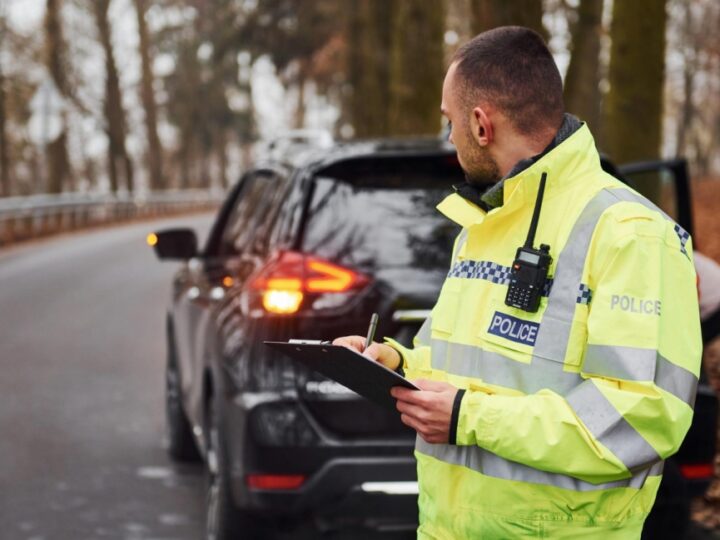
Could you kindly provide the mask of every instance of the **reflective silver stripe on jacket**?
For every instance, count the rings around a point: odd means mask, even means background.
[[[562,369],[562,365],[557,362],[534,357],[532,363],[526,364],[512,360],[502,355],[469,345],[450,342],[438,339],[431,339],[431,364],[434,369],[461,376],[478,378],[490,384],[516,389],[527,394],[531,394],[543,389],[548,389],[563,395],[584,381],[578,373],[567,372]]]
[[[478,378],[490,384],[512,388],[528,394],[544,389],[549,389],[563,395],[585,380],[580,374],[558,370],[554,360],[551,365],[547,360],[536,358],[529,364],[512,361],[502,355],[484,350],[474,346],[430,338],[431,318],[428,318],[417,335],[420,344],[432,346],[432,367],[455,375]],[[693,373],[667,360],[655,350],[629,347],[588,345],[582,371],[585,374],[622,380],[654,382],[658,387],[672,394],[693,407],[698,379]]]
[[[646,198],[630,190],[630,189],[621,188],[611,190],[618,200],[625,202],[632,202],[640,204],[651,210],[658,212],[666,219],[674,223],[674,220],[663,210]]]
[[[425,319],[425,320],[417,333],[414,338],[414,341],[422,345],[426,346],[431,344],[431,329],[432,317],[430,316]]]
[[[468,236],[469,230],[468,228],[463,228],[459,234],[457,242],[451,258],[451,268],[455,263],[458,256],[467,240]]]
[[[546,485],[576,491],[594,491],[622,487],[641,488],[649,476],[656,476],[662,474],[663,462],[659,462],[642,470],[636,471],[630,478],[613,482],[595,484],[562,474],[546,472],[502,458],[493,453],[476,446],[458,446],[442,444],[431,444],[418,437],[416,443],[416,450],[424,454],[435,458],[447,463],[466,467],[481,474],[495,478]]]
[[[608,190],[602,190],[588,202],[573,227],[564,248],[558,258],[553,284],[535,343],[533,354],[542,358],[553,359],[560,363],[564,361],[570,338],[570,333],[576,307],[577,292],[582,282],[582,276],[589,248],[597,224],[604,211],[621,201]]]
[[[566,398],[575,413],[595,439],[611,451],[631,471],[653,464],[661,459],[654,448],[625,419],[599,389],[593,381],[587,380],[571,392]]]
[[[616,379],[635,381],[648,381],[653,382],[660,388],[674,395],[692,407],[694,404],[698,378],[688,370],[669,361],[654,349],[618,346],[594,345],[588,345],[583,366],[583,373]]]

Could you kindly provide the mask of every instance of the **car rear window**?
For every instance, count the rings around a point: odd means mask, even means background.
[[[322,172],[315,180],[315,186],[303,237],[304,251],[350,266],[371,271],[375,270],[412,267],[416,270],[448,271],[453,242],[460,229],[436,210],[436,205],[453,191],[451,186],[463,181],[462,172],[453,156],[425,157],[411,157],[365,159],[339,165]]]

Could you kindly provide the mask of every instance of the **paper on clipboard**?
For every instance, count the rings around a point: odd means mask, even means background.
[[[339,383],[381,406],[387,408],[396,409],[396,403],[389,390],[395,386],[401,386],[419,391],[419,388],[397,373],[389,369],[378,362],[344,346],[338,346],[322,343],[299,343],[299,339],[292,342],[284,342],[264,341],[266,345],[285,354],[313,370]]]

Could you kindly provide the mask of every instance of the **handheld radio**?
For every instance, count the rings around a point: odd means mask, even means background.
[[[530,226],[525,244],[517,249],[515,261],[513,262],[505,304],[529,312],[537,312],[546,282],[549,269],[552,259],[549,253],[551,247],[543,243],[538,250],[533,248],[544,192],[547,174],[543,172],[541,178],[538,193]]]

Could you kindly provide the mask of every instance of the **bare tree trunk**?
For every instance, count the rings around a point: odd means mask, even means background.
[[[683,71],[683,93],[684,99],[678,120],[676,133],[677,137],[676,148],[676,155],[680,156],[686,154],[688,138],[687,135],[692,125],[694,117],[693,90],[694,92],[695,73],[693,69],[693,62],[686,56]]]
[[[305,123],[306,107],[305,88],[306,84],[306,80],[304,76],[301,76],[297,83],[298,91],[298,98],[296,108],[295,110],[294,125],[296,129],[302,129]]]
[[[185,139],[181,144],[179,150],[179,160],[182,167],[180,171],[180,184],[178,187],[181,189],[189,189],[191,186],[191,177],[190,179],[191,169],[194,161],[193,142]]]
[[[533,29],[547,39],[547,31],[542,23],[542,17],[543,9],[541,0],[471,0],[472,22],[472,27],[475,34],[500,26],[513,25],[523,26]]]
[[[133,165],[131,160],[128,154],[124,148],[124,138],[123,141],[123,153],[122,164],[124,169],[124,173],[126,181],[126,186],[127,190],[131,193],[135,191],[134,179],[133,170]]]
[[[10,166],[9,160],[8,141],[6,126],[6,105],[5,78],[2,70],[2,66],[0,63],[0,196],[7,196],[11,195],[11,189],[9,172]],[[0,31],[3,30],[4,24],[0,21]]]
[[[439,110],[442,89],[445,16],[445,6],[443,0],[404,0],[398,4],[393,23],[393,44],[391,54],[390,79],[390,89],[389,130],[392,135],[423,135],[439,133],[441,126],[441,117]]]
[[[216,149],[218,160],[219,178],[222,189],[227,189],[229,183],[227,173],[228,165],[227,142],[227,133],[223,128],[219,133],[217,139]]]
[[[253,161],[252,144],[246,142],[241,144],[241,149],[240,147],[242,169],[244,170],[249,168]]]
[[[443,71],[443,42],[445,15],[444,0],[408,0],[385,2],[374,0],[354,0],[351,22],[349,76],[352,88],[350,112],[356,137],[375,137],[393,135],[405,135],[436,134],[440,128],[439,106]]]
[[[566,109],[588,123],[591,128],[599,129],[600,113],[600,38],[602,31],[602,20],[603,0],[581,0],[578,9],[578,18],[572,29],[572,53],[565,80],[564,90]]]
[[[458,43],[452,45],[445,50],[446,58],[446,65],[451,58],[452,55],[459,45],[474,37],[474,27],[473,18],[471,12],[470,0],[446,0],[446,29],[457,32]]]
[[[351,7],[353,13],[350,18],[349,75],[352,91],[349,109],[356,137],[374,137],[387,135],[389,131],[387,112],[389,100],[389,52],[391,48],[391,27],[392,13],[396,8],[397,1],[382,3],[375,0],[353,0]]]
[[[701,47],[696,33],[698,30],[693,23],[692,5],[688,1],[685,5],[685,15],[681,29],[682,34],[681,39],[684,44],[683,65],[683,101],[677,121],[676,138],[676,155],[680,156],[686,153],[689,141],[689,137],[695,118],[695,110],[693,102],[693,97],[695,86],[695,75],[698,69],[698,57]]]
[[[42,153],[35,145],[30,146],[30,157],[28,161],[30,172],[29,177],[25,183],[18,182],[17,189],[18,195],[27,195],[35,193],[42,193],[45,188],[43,175],[46,158],[46,154]]]
[[[7,109],[6,79],[2,70],[3,66],[2,61],[0,61],[0,196],[7,196],[11,195],[12,191],[10,176],[9,140],[6,127]],[[0,12],[0,59],[5,53],[5,45],[7,28],[4,13]]]
[[[198,165],[198,174],[195,175],[195,181],[193,187],[199,189],[203,188],[206,189],[211,187],[212,183],[212,173],[211,169],[212,159],[212,152],[211,147],[207,147],[202,144],[200,146],[200,159]]]
[[[141,98],[145,113],[145,124],[147,133],[148,145],[147,157],[150,180],[149,184],[152,190],[166,189],[167,185],[163,170],[163,151],[157,129],[157,107],[153,87],[152,58],[150,48],[150,37],[145,19],[146,7],[146,0],[134,0],[136,9],[139,34],[139,47],[142,65]]]
[[[664,1],[657,0],[614,1],[613,10],[611,56],[609,70],[610,89],[605,101],[606,107],[603,124],[604,146],[613,160],[620,164],[631,161],[655,159],[659,156],[662,128],[662,105],[664,76],[665,32],[667,17]],[[660,184],[657,175],[650,175],[641,180],[637,188],[655,202],[660,202]]]
[[[119,187],[119,172],[122,171],[125,186],[130,193],[134,190],[133,172],[132,163],[126,150],[125,143],[126,127],[125,114],[123,110],[117,70],[111,40],[111,28],[107,17],[110,0],[90,0],[93,6],[100,39],[105,53],[106,75],[104,110],[106,122],[106,130],[109,138],[108,157],[112,191],[116,192]]]
[[[62,28],[60,16],[60,10],[61,0],[46,0],[45,29],[45,61],[49,72],[58,90],[62,96],[67,97],[68,93],[68,86],[65,74],[65,55],[66,49],[62,33]],[[60,193],[67,186],[72,183],[70,163],[67,147],[67,126],[63,124],[61,134],[53,141],[48,143],[46,147],[46,157],[48,165],[48,179],[46,188],[49,193]]]
[[[298,96],[294,114],[294,120],[293,122],[295,129],[302,129],[305,123],[306,107],[306,97],[305,93],[307,80],[308,60],[302,58],[299,62],[297,79],[296,84],[298,91]]]

